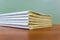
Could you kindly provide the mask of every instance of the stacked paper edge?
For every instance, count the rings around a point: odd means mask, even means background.
[[[19,28],[31,29],[44,28],[48,27],[52,27],[52,19],[50,15],[46,15],[44,14],[31,11],[24,11],[20,12],[16,12],[3,14],[0,15],[0,26],[6,26]]]

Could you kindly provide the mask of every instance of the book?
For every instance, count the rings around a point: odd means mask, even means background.
[[[48,27],[52,27],[52,17],[49,15],[45,14],[32,11],[28,10],[29,11],[16,12],[9,13],[1,14],[0,15],[0,26],[6,26],[19,28],[31,29],[44,28]]]

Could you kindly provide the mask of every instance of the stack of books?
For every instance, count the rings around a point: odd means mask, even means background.
[[[0,14],[0,26],[6,26],[19,28],[31,29],[44,28],[48,27],[52,27],[52,20],[50,15],[47,15],[45,14],[32,11],[24,11],[20,12],[16,12],[10,13]]]

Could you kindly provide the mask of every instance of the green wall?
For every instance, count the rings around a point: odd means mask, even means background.
[[[60,4],[59,0],[0,0],[0,13],[5,13],[12,12],[21,11],[28,10],[32,10],[40,12],[51,15],[53,18],[53,23],[56,24],[60,24]]]

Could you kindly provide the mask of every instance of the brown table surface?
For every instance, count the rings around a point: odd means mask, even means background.
[[[3,27],[0,26],[0,40],[60,40],[60,25],[56,24],[54,25],[52,26],[54,27],[49,28],[45,28],[32,30],[21,29],[15,28]]]

